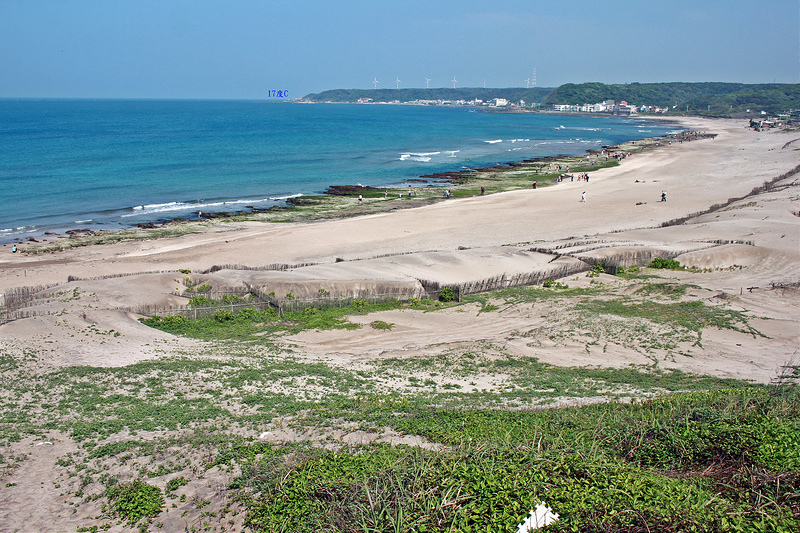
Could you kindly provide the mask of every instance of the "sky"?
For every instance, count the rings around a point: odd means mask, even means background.
[[[750,83],[798,83],[800,79],[800,3],[796,0],[460,0],[390,1],[328,0],[0,0],[0,97],[55,98],[141,98],[264,99],[274,91],[286,91],[290,99],[333,88],[372,88],[376,78],[380,88],[419,87],[451,87],[453,77],[460,87],[525,87],[536,68],[536,86],[548,87],[581,82],[627,83],[716,81]]]

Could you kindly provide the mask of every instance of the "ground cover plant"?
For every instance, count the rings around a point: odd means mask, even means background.
[[[618,285],[527,287],[463,297],[461,302],[420,301],[305,310],[294,314],[249,310],[193,320],[165,317],[145,321],[154,327],[207,341],[201,351],[114,368],[83,366],[53,368],[39,364],[37,352],[0,350],[0,476],[11,477],[28,456],[13,450],[27,439],[67,439],[77,447],[57,460],[52,482],[71,507],[93,509],[81,527],[104,529],[133,521],[141,530],[239,531],[245,522],[253,531],[435,532],[512,531],[542,499],[562,517],[549,531],[797,531],[800,508],[800,401],[792,372],[779,385],[763,386],[648,367],[617,369],[555,367],[531,357],[514,356],[501,344],[477,343],[416,357],[390,358],[340,366],[302,358],[281,340],[285,334],[307,330],[361,327],[349,319],[356,316],[377,334],[391,334],[393,324],[368,316],[375,311],[502,313],[559,308],[560,320],[516,333],[531,343],[541,337],[583,339],[592,351],[614,342],[661,354],[698,341],[705,328],[730,328],[758,337],[746,313],[695,302],[687,296],[696,286],[633,277]],[[392,446],[376,441],[388,432],[418,438],[421,446]],[[553,409],[542,409],[564,399],[603,400],[601,404]],[[351,431],[371,435],[370,443],[348,445],[337,436]],[[213,476],[224,476],[225,483],[208,493]]]
[[[266,449],[244,469],[234,486],[243,489],[249,510],[247,523],[257,531],[428,531],[432,532],[511,531],[538,502],[544,500],[562,516],[548,531],[747,531],[795,531],[800,503],[797,390],[750,389],[684,394],[630,405],[610,404],[565,410],[523,411],[446,410],[404,402],[341,405],[329,414],[377,425],[388,425],[447,446],[437,451],[398,446],[375,445],[335,451]]]

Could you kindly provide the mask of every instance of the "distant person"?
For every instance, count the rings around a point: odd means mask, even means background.
[[[363,199],[362,195],[359,195],[358,199],[359,203],[363,203]]]
[[[485,191],[485,190],[484,186],[481,186],[481,195],[484,195]]]
[[[666,196],[666,192],[664,191],[662,191],[661,196],[661,202],[666,202],[667,200]]]
[[[533,189],[536,189],[537,187],[537,180],[534,180],[533,183]]]
[[[586,202],[586,195],[585,191],[583,191],[581,197],[581,202]]]
[[[18,250],[16,245],[17,244],[13,245],[12,249],[12,253],[17,253]]]

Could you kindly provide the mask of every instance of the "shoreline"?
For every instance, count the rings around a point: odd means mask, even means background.
[[[661,141],[682,140],[697,140],[685,137],[688,130],[682,126],[682,122],[661,117],[646,117],[660,122],[671,123],[683,130],[679,132],[670,133],[657,137],[646,137],[585,150],[582,154],[571,155],[565,154],[538,156],[521,160],[509,161],[490,166],[470,168],[466,170],[452,170],[420,175],[413,178],[405,178],[401,187],[345,185],[330,185],[320,194],[295,194],[283,200],[283,205],[276,205],[266,208],[247,206],[243,209],[232,211],[194,212],[199,219],[180,217],[159,219],[114,229],[98,229],[74,227],[57,232],[52,228],[43,228],[24,238],[18,237],[8,240],[0,236],[0,248],[10,245],[25,246],[22,252],[43,253],[38,248],[50,248],[54,242],[62,243],[94,237],[106,237],[117,234],[122,239],[146,240],[166,236],[126,235],[131,233],[136,234],[140,231],[158,230],[162,232],[180,226],[202,224],[209,221],[224,220],[249,221],[260,214],[267,214],[296,209],[300,205],[314,205],[316,199],[340,196],[351,198],[370,192],[378,196],[386,191],[396,196],[410,190],[456,188],[483,174],[494,172],[502,173],[516,171],[527,165],[563,161],[579,162],[583,158],[602,151],[623,151],[625,155],[655,148],[646,144],[649,140],[657,147]],[[643,150],[631,150],[638,143],[645,143]],[[320,219],[339,218],[330,214]],[[399,208],[417,207],[419,205],[407,205]],[[70,246],[54,246],[58,250]],[[75,246],[85,246],[84,241]],[[618,117],[628,119],[641,117]],[[433,203],[443,199],[434,198]],[[320,220],[312,215],[311,220]],[[551,185],[543,182],[540,186]],[[177,231],[181,235],[187,231]],[[398,209],[392,205],[391,210]]]

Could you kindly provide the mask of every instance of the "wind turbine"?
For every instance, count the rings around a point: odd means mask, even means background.
[[[452,81],[454,90],[456,87],[456,85],[457,81],[455,77],[455,75]]]
[[[377,79],[375,78],[374,77],[373,83],[374,89],[377,89],[377,84],[379,83]]]
[[[530,85],[531,79],[529,78],[525,80],[526,82],[526,88],[530,88]]]
[[[536,86],[536,68],[535,66],[533,70],[532,83],[532,88],[535,88]]]
[[[483,83],[483,87],[485,90],[486,86],[486,81],[484,78]]]
[[[399,84],[401,80],[399,80],[399,78],[400,77],[396,78],[396,89],[399,89]]]
[[[426,77],[426,89],[430,88],[429,87],[429,82],[432,81],[432,80]]]

